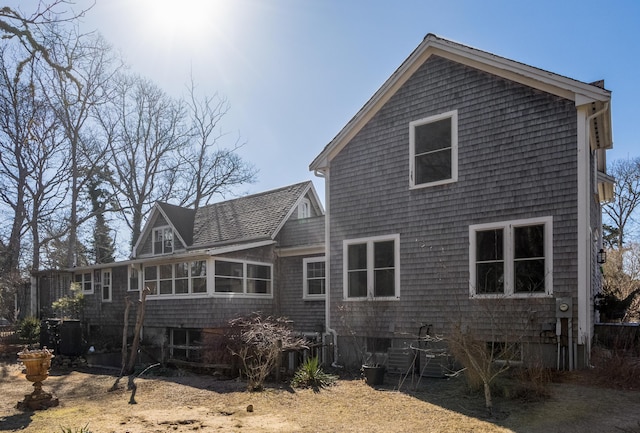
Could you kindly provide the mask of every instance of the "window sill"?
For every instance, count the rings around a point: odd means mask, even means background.
[[[470,294],[470,299],[521,299],[544,298],[553,298],[553,294],[545,293],[534,293],[530,294],[522,293],[516,294]]]
[[[410,190],[417,190],[432,187],[443,185],[445,185],[457,182],[457,179],[453,178],[449,179],[446,179],[438,181],[422,184],[415,184],[411,183],[410,186]]]

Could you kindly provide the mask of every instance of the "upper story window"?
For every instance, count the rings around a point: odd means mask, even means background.
[[[81,285],[83,294],[93,294],[93,281],[92,274],[89,270],[89,272],[80,273],[76,273],[74,278],[75,282]]]
[[[548,295],[552,293],[552,217],[470,226],[470,296],[515,296]]]
[[[170,263],[166,263],[158,265],[144,266],[144,285],[150,289],[151,295],[179,295],[206,294],[207,290],[206,261],[200,260],[201,261]]]
[[[456,110],[410,122],[410,187],[420,187],[437,185],[457,181],[458,118],[457,110]]]
[[[393,235],[356,239],[343,241],[343,261],[344,269],[343,282],[345,299],[379,298],[394,299],[399,298],[400,289],[399,262],[399,235]]]
[[[312,257],[303,259],[303,299],[324,299],[326,291],[325,257]]]
[[[166,227],[153,228],[153,254],[157,255],[162,254],[167,254],[172,253],[174,249],[174,245],[173,232],[170,226],[166,226]]]
[[[305,198],[303,198],[298,207],[298,218],[300,219],[307,218],[311,217],[311,203],[309,199]]]
[[[231,293],[251,295],[272,295],[272,266],[268,264],[222,260],[215,260],[215,293]]]
[[[112,274],[111,269],[103,269],[101,272],[102,299],[103,302],[112,302]]]

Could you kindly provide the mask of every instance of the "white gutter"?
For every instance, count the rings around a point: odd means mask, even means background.
[[[314,174],[317,176],[325,179],[325,331],[325,335],[330,334],[333,336],[333,346],[334,350],[332,367],[337,368],[342,368],[338,363],[338,335],[335,329],[331,328],[331,316],[330,311],[331,307],[330,296],[331,291],[330,264],[330,254],[331,250],[330,245],[330,202],[329,198],[330,194],[330,188],[329,184],[330,176],[329,169],[328,167],[322,170],[314,170]]]

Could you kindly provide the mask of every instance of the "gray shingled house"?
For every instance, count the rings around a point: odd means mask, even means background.
[[[195,210],[162,203],[156,204],[128,261],[73,269],[72,278],[81,285],[86,300],[82,319],[88,325],[88,342],[118,337],[122,333],[125,296],[137,301],[144,286],[152,291],[147,298],[143,333],[145,343],[159,349],[159,358],[198,361],[203,332],[214,333],[227,326],[229,319],[254,312],[287,317],[291,320],[295,331],[320,338],[324,329],[324,211],[311,182],[307,181],[277,189],[201,207]],[[60,295],[44,296],[48,291],[56,290],[56,285],[41,284],[40,294],[48,299]],[[130,312],[130,330],[135,322],[135,307]]]
[[[408,346],[427,333],[448,337],[456,325],[489,343],[495,339],[518,339],[518,356],[524,363],[541,361],[548,365],[573,368],[588,364],[594,321],[594,296],[602,286],[597,254],[602,245],[601,202],[612,198],[614,180],[606,174],[605,150],[612,148],[610,93],[601,83],[585,83],[498,56],[429,34],[361,109],[311,163],[309,168],[325,179],[327,283],[327,331],[336,343],[333,360],[343,365],[355,361],[358,345],[369,353],[385,354]]]

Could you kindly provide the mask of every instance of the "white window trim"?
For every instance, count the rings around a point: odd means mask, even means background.
[[[93,271],[88,270],[90,271],[80,272],[75,275],[79,275],[83,276],[81,281],[75,281],[81,285],[81,293],[85,294],[85,295],[94,293]],[[91,289],[89,290],[85,290],[85,278],[88,274],[91,285]]]
[[[168,225],[153,228],[152,233],[151,239],[152,243],[152,255],[161,255],[172,254],[175,250],[175,233],[172,227]],[[171,251],[167,252],[164,251],[164,236],[163,238],[162,247],[162,251],[158,252],[156,250],[156,233],[160,231],[164,232],[168,228],[171,233],[172,237],[171,244]]]
[[[326,283],[327,279],[326,270],[326,256],[320,256],[318,257],[313,257],[303,258],[303,299],[308,300],[322,300],[326,299],[326,289],[327,285]],[[324,278],[325,282],[325,294],[308,294],[308,287],[307,264],[311,263],[321,262],[325,263],[325,274]]]
[[[139,272],[139,282],[144,288],[146,281],[144,278],[144,268],[152,266],[158,267],[164,265],[171,265],[172,269],[172,275],[171,279],[172,283],[172,290],[175,290],[175,265],[179,263],[189,263],[189,275],[188,279],[189,293],[181,293],[177,294],[173,293],[169,294],[159,294],[161,280],[159,277],[160,273],[158,268],[156,273],[157,293],[155,294],[149,294],[147,299],[186,299],[203,298],[209,296],[210,268],[208,259],[202,258],[200,259],[170,261],[143,265],[142,269]],[[206,268],[206,284],[207,290],[204,292],[193,293],[193,277],[191,274],[192,268],[191,263],[204,260]]]
[[[275,289],[274,284],[273,264],[254,261],[245,261],[221,257],[214,260],[212,266],[212,274],[211,283],[213,288],[211,293],[215,297],[226,298],[243,297],[241,298],[272,299],[273,297],[273,293]],[[243,291],[242,293],[230,292],[217,292],[215,286],[216,277],[219,277],[215,272],[215,263],[218,261],[236,263],[241,263],[243,266],[243,274],[242,279]],[[270,293],[263,294],[257,293],[247,293],[247,265],[253,265],[266,266],[270,268],[270,276],[271,288]],[[229,276],[220,275],[220,277],[227,277]]]
[[[410,189],[416,189],[440,185],[457,182],[458,178],[458,110],[454,110],[410,122],[409,126],[410,148]],[[427,183],[415,184],[415,127],[445,119],[451,117],[451,178],[436,181]]]
[[[469,270],[470,274],[469,287],[469,294],[471,298],[502,298],[506,297],[519,298],[531,298],[548,297],[553,294],[553,218],[549,216],[547,217],[515,220],[491,223],[473,225],[469,226]],[[544,224],[545,228],[544,248],[545,258],[545,292],[533,293],[514,293],[513,280],[514,273],[513,228],[540,224]],[[476,278],[476,238],[475,233],[480,230],[504,229],[504,272],[505,288],[504,293],[477,294],[475,286]]]
[[[377,300],[400,300],[400,234],[393,234],[378,236],[343,240],[343,300],[348,301]],[[395,274],[394,282],[395,296],[375,297],[373,284],[374,278],[374,263],[373,244],[376,242],[389,241],[394,240],[394,266]],[[361,297],[348,297],[348,246],[354,244],[362,244],[367,243],[367,296]]]
[[[141,286],[143,282],[142,277],[143,279],[143,271],[133,266],[128,266],[128,271],[127,278],[128,276],[127,285],[127,291],[129,292],[136,291],[140,291],[140,286]],[[135,271],[138,273],[138,282],[137,287],[131,287],[131,284],[132,272]]]
[[[311,217],[311,202],[308,198],[303,198],[300,202],[298,206],[298,217],[299,219],[303,219]]]
[[[112,302],[113,292],[113,273],[111,267],[106,269],[102,269],[101,274],[101,292],[100,297],[102,302]],[[104,299],[105,279],[105,274],[109,273],[109,289],[108,298]]]

